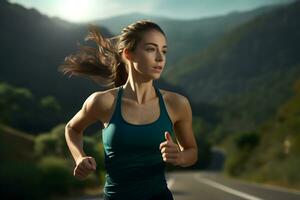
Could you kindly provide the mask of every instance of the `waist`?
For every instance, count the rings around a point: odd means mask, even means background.
[[[135,182],[140,180],[144,180],[151,179],[151,177],[156,176],[164,177],[165,164],[164,162],[160,162],[155,164],[149,165],[142,165],[144,164],[137,165],[117,166],[106,166],[107,176],[110,180],[112,184],[119,184],[124,182],[128,183],[129,182]]]
[[[104,193],[107,197],[111,197],[108,199],[124,199],[124,197],[131,197],[132,200],[140,200],[153,195],[154,194],[164,190],[167,188],[167,184],[164,173],[162,174],[156,174],[155,176],[147,177],[142,177],[136,176],[130,178],[130,180],[126,180],[119,181],[121,180],[115,177],[113,178],[108,173],[106,176],[106,180],[104,188]]]

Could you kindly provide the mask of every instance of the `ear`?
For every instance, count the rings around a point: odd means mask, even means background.
[[[131,61],[132,57],[130,50],[127,48],[125,48],[124,51],[124,56],[127,60]]]

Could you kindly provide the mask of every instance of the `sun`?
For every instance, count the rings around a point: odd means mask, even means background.
[[[63,0],[62,2],[61,0],[58,6],[59,16],[64,19],[73,22],[80,22],[87,21],[89,18],[89,11],[92,7],[92,4],[90,0]]]

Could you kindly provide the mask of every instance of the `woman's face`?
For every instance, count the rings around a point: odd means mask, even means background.
[[[167,50],[166,39],[164,35],[158,31],[152,30],[144,33],[141,40],[137,45],[135,49],[131,54],[131,60],[133,64],[134,69],[132,71],[138,75],[144,76],[148,79],[158,79],[162,72],[166,63],[166,56]]]

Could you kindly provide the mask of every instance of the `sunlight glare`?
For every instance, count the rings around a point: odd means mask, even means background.
[[[91,0],[64,0],[63,2],[62,0],[58,6],[58,8],[60,17],[69,21],[74,22],[81,22],[85,21],[89,19],[89,11],[92,7],[92,3]]]

